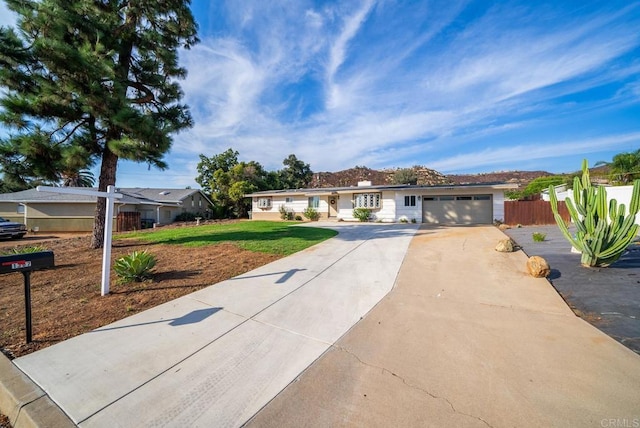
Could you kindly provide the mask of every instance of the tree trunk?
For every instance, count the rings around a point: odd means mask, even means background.
[[[100,191],[106,192],[109,185],[115,185],[117,165],[118,157],[107,147],[105,147],[102,158],[98,189]],[[105,218],[106,208],[106,198],[97,198],[97,201],[94,222],[93,233],[90,247],[94,249],[104,247]]]

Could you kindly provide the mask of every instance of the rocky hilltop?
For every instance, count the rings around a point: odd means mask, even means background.
[[[537,177],[553,175],[544,171],[509,171],[464,175],[445,175],[435,170],[421,166],[412,167],[418,178],[418,185],[476,184],[493,183],[513,183],[524,186]],[[362,166],[357,166],[346,170],[335,172],[320,172],[314,173],[310,188],[316,188],[356,186],[359,181],[371,181],[373,185],[383,185],[392,184],[394,175],[400,168],[392,169],[376,170]]]
[[[495,183],[514,183],[521,186],[525,186],[534,179],[540,177],[554,175],[545,171],[499,171],[501,172],[496,172],[477,174],[463,174],[449,175],[446,177],[455,184],[472,184]]]

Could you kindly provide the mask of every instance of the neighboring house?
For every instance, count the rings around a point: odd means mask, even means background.
[[[262,219],[275,220],[280,218],[280,207],[301,216],[306,208],[311,207],[316,209],[323,219],[354,221],[353,209],[359,207],[371,209],[373,220],[385,222],[414,221],[419,223],[454,224],[491,224],[495,219],[504,220],[504,191],[517,188],[516,184],[497,183],[493,184],[424,186],[414,185],[373,185],[369,182],[359,182],[358,186],[346,187],[322,188],[266,191],[253,193],[245,196],[252,198],[252,219]]]
[[[19,192],[0,194],[0,217],[24,223],[29,230],[50,231],[91,231],[93,227],[97,198],[90,196],[44,192],[39,192],[35,188]],[[145,223],[165,224],[172,223],[178,214],[193,213],[206,218],[210,216],[213,203],[200,190],[192,189],[132,188],[116,188],[117,192],[123,194],[123,198],[115,201],[115,215],[122,212],[138,212]]]

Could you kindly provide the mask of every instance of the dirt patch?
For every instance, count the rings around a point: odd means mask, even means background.
[[[112,273],[110,288],[112,294],[102,297],[100,293],[102,249],[89,249],[90,237],[85,235],[70,238],[49,240],[39,244],[54,252],[56,265],[54,269],[32,272],[31,280],[33,343],[25,344],[24,282],[23,275],[16,273],[0,275],[0,351],[12,359],[46,347],[227,279],[236,276],[280,258],[281,256],[246,251],[231,243],[200,247],[187,247],[178,245],[152,244],[132,239],[116,240],[112,250],[112,260],[136,250],[146,250],[156,256],[158,260],[152,279],[141,283],[118,284],[116,276]],[[1,247],[21,245],[34,245],[34,242],[14,241]]]

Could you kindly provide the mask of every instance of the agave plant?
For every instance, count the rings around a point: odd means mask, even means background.
[[[585,158],[582,167],[582,177],[575,177],[573,187],[573,199],[566,197],[565,202],[572,220],[576,227],[576,234],[572,235],[558,212],[557,196],[553,187],[549,188],[550,199],[555,220],[566,239],[578,250],[582,253],[581,264],[590,267],[605,267],[617,261],[638,233],[639,226],[634,222],[640,207],[640,180],[635,180],[628,215],[624,204],[618,204],[614,198],[607,205],[607,196],[606,189],[601,186],[592,186],[589,175],[588,164]]]
[[[133,281],[140,282],[148,278],[157,261],[155,256],[145,251],[133,251],[133,252],[116,260],[114,266],[114,270],[122,282],[129,282]]]

